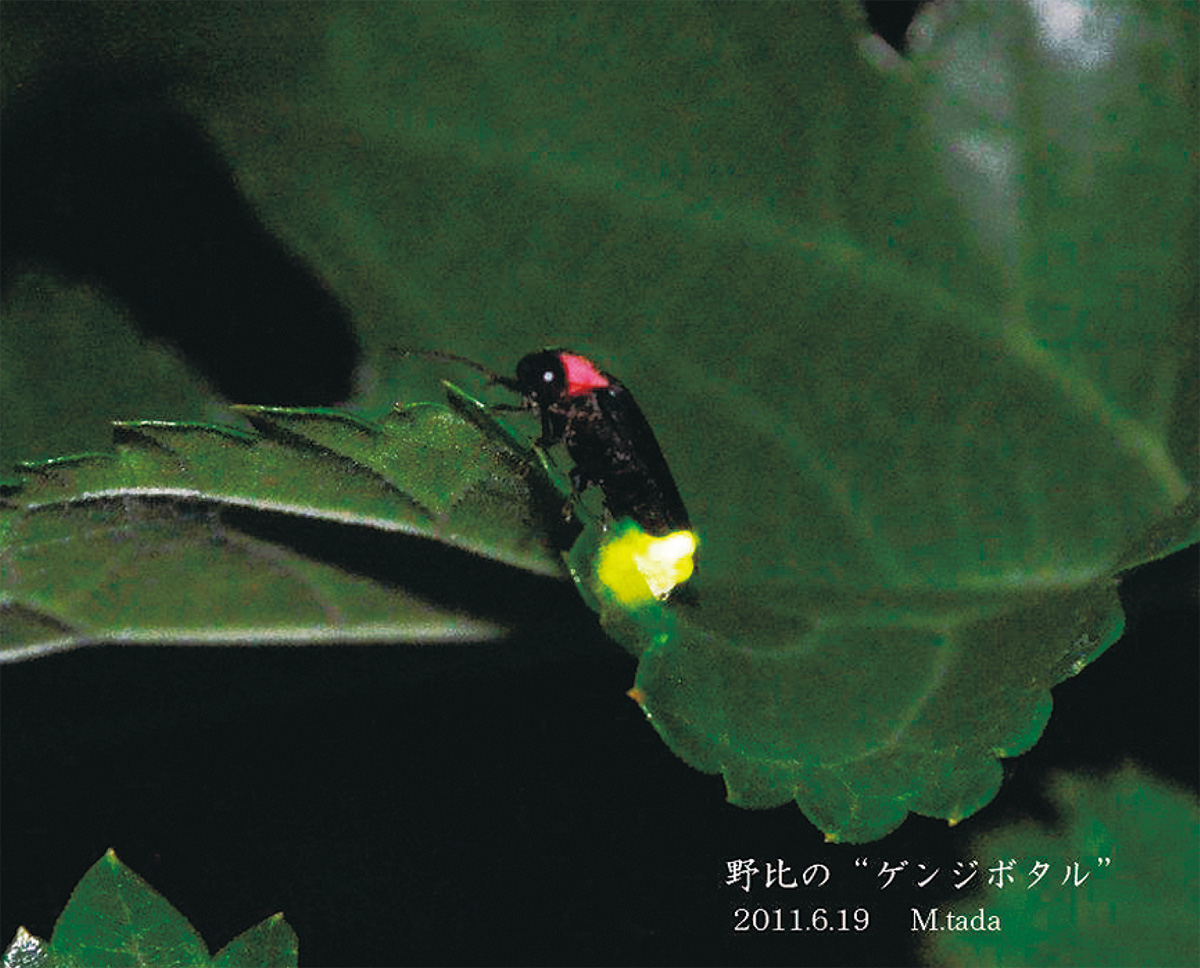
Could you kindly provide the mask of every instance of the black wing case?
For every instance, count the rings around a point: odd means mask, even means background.
[[[602,418],[600,422],[610,434],[609,468],[603,483],[607,505],[615,517],[632,517],[646,532],[660,536],[677,530],[690,530],[690,521],[673,477],[651,427],[628,389],[618,381],[610,378],[610,386],[596,392],[595,400]]]

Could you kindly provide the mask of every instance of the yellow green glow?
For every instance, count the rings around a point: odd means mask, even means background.
[[[673,589],[690,578],[694,570],[694,555],[698,541],[691,531],[679,531],[660,537],[649,535],[630,521],[617,526],[614,536],[601,547],[596,572],[599,583],[625,607],[635,607],[665,598]]]

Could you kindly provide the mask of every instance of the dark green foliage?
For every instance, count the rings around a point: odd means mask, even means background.
[[[89,965],[110,968],[164,968],[168,966],[187,966],[293,968],[298,964],[298,938],[280,913],[244,932],[211,957],[201,937],[182,915],[135,873],[126,867],[110,849],[80,880],[56,924],[49,943],[20,930],[4,954],[4,968],[84,968]]]

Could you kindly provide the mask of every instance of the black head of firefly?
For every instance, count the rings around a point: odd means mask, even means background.
[[[563,350],[544,350],[526,355],[517,364],[515,381],[504,382],[538,407],[562,404],[612,386],[613,379],[602,372],[588,358]]]

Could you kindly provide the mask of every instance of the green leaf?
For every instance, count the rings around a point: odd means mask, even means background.
[[[246,965],[267,966],[274,968],[287,968],[298,964],[298,938],[280,912],[239,935],[213,957],[214,968],[239,968]]]
[[[446,607],[403,585],[403,558],[410,561],[408,577],[420,587],[420,570],[437,568],[414,537],[434,541],[528,571],[554,576],[563,569],[541,520],[557,521],[561,500],[547,482],[472,424],[444,406],[423,405],[396,409],[378,424],[330,411],[239,407],[257,434],[225,427],[158,422],[127,423],[116,426],[117,453],[24,464],[27,486],[13,492],[0,520],[0,567],[2,574],[3,657],[16,658],[75,645],[111,641],[408,641],[495,636],[500,628]],[[372,549],[393,555],[402,562],[337,561],[328,545],[304,546],[303,521],[318,521]],[[450,562],[444,583],[470,573],[465,562]],[[397,535],[389,545],[368,545],[372,533]]]
[[[1110,776],[1094,777],[1060,774],[1050,782],[1049,793],[1057,818],[1053,828],[1029,822],[1005,826],[972,842],[975,857],[1014,864],[1002,886],[981,867],[977,889],[949,908],[938,910],[939,925],[949,913],[971,917],[981,908],[1000,919],[1002,931],[940,931],[926,936],[923,957],[932,965],[1011,966],[1071,965],[1104,966],[1176,966],[1200,963],[1200,935],[1197,918],[1200,896],[1197,860],[1200,855],[1200,812],[1190,792],[1160,783],[1130,764]],[[1049,865],[1036,884],[1031,872],[1038,862]]]
[[[606,630],[641,658],[632,695],[669,746],[694,768],[724,775],[729,801],[750,808],[774,807],[793,799],[830,840],[859,843],[883,837],[913,811],[958,822],[988,803],[999,788],[1002,773],[996,758],[1019,755],[1035,744],[1051,714],[1050,687],[1076,673],[1120,636],[1124,623],[1114,579],[1065,589],[855,595],[822,590],[784,602],[781,588],[771,596],[733,603],[731,592],[704,582],[679,594],[680,601],[631,613],[610,600],[592,574],[599,534],[593,530],[570,553],[572,573],[599,610]],[[790,620],[793,638],[781,642],[776,627]]]
[[[278,914],[239,936],[212,959],[204,943],[191,924],[141,878],[120,862],[112,848],[82,877],[57,922],[49,945],[20,929],[5,955],[4,968],[23,966],[107,966],[144,966],[150,968],[169,966],[296,966],[298,957],[298,943],[294,932]]]
[[[188,921],[136,874],[123,865],[111,849],[82,878],[56,923],[50,943],[65,961],[86,965],[124,966],[157,965],[205,965],[210,961],[203,941]]]

